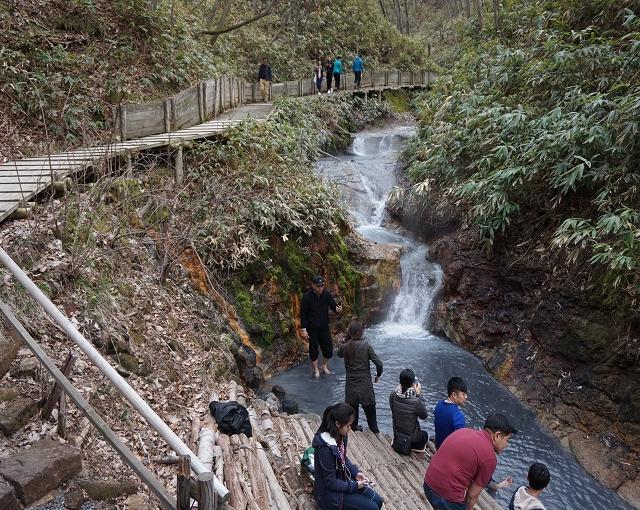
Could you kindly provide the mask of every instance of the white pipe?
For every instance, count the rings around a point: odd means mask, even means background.
[[[14,276],[27,290],[30,294],[88,357],[116,387],[131,404],[164,439],[167,443],[177,454],[190,456],[192,469],[197,475],[209,471],[193,452],[186,445],[136,392],[126,381],[84,337],[66,317],[42,292],[35,284],[9,256],[0,246],[0,260]],[[228,496],[229,491],[214,475],[214,489],[224,502]]]

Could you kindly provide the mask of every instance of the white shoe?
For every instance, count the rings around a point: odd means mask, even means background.
[[[322,95],[321,94],[321,92],[318,92],[318,96]]]

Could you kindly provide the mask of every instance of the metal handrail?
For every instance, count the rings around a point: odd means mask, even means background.
[[[28,292],[40,305],[50,317],[54,320],[89,359],[114,385],[130,403],[145,419],[150,426],[159,433],[171,448],[179,455],[188,455],[191,459],[191,469],[198,475],[211,472],[190,449],[137,393],[126,381],[76,328],[69,320],[48,298],[22,270],[1,247],[0,249],[0,261],[9,271],[25,288]],[[214,489],[223,503],[229,496],[229,491],[214,474],[213,481]]]
[[[59,369],[22,325],[12,312],[8,305],[0,301],[0,313],[47,370],[89,420],[98,430],[109,444],[118,452],[121,457],[145,483],[160,500],[163,506],[172,510],[176,508],[174,500],[166,491],[164,487],[123,442],[109,427],[106,423]]]

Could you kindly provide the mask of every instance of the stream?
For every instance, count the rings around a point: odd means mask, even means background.
[[[351,150],[346,154],[321,160],[317,163],[317,173],[338,183],[358,231],[366,237],[378,242],[391,242],[404,245],[404,253],[401,259],[402,286],[385,322],[372,326],[365,331],[365,336],[384,362],[384,374],[375,388],[379,428],[389,434],[392,430],[388,396],[397,387],[399,372],[406,367],[412,367],[421,385],[430,416],[421,425],[433,437],[433,410],[438,400],[446,398],[446,383],[451,376],[463,376],[469,387],[469,398],[463,409],[468,427],[481,428],[488,413],[496,411],[507,415],[519,431],[511,440],[509,446],[499,457],[494,479],[498,481],[510,475],[515,480],[512,487],[498,492],[494,497],[506,509],[514,489],[526,483],[527,468],[533,461],[544,462],[551,472],[551,481],[541,498],[547,509],[587,510],[620,509],[630,508],[618,495],[594,480],[556,440],[541,429],[534,412],[526,407],[509,391],[489,375],[478,358],[447,340],[429,332],[427,321],[431,307],[443,277],[441,267],[425,259],[429,247],[424,243],[393,231],[382,226],[386,197],[395,182],[394,169],[399,151],[406,139],[412,135],[414,129],[402,125],[360,132],[355,136]],[[313,378],[308,360],[271,379],[269,385],[279,384],[286,390],[287,398],[296,400],[303,411],[321,414],[326,406],[344,399],[345,372],[342,359],[334,357],[329,364],[334,374]],[[361,409],[359,423],[366,427],[366,420]]]

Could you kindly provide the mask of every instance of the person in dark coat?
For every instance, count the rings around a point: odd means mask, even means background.
[[[259,67],[258,74],[259,87],[263,103],[266,102],[268,96],[269,90],[270,85],[272,81],[272,72],[271,67],[268,63],[267,59],[265,57]]]
[[[322,82],[324,78],[324,69],[321,60],[318,60],[314,69],[314,84],[319,95],[321,95]]]
[[[325,65],[325,71],[327,83],[327,93],[333,93],[332,85],[334,65],[333,59],[331,57],[327,57]]]
[[[326,408],[323,414],[322,422],[313,440],[312,445],[314,449],[314,499],[319,506],[320,510],[379,510],[383,504],[383,498],[372,489],[370,480],[347,457],[348,434],[354,417],[354,409],[346,403],[339,403]]]
[[[338,305],[330,292],[325,289],[325,282],[322,276],[317,275],[312,278],[312,288],[307,291],[302,298],[300,316],[301,325],[300,336],[309,341],[309,355],[315,378],[320,376],[317,364],[320,349],[323,355],[322,371],[327,374],[331,373],[328,367],[328,361],[333,355],[333,346],[329,326],[329,309],[337,313],[342,312],[342,307]]]
[[[414,372],[410,369],[406,368],[400,374],[400,384],[397,389],[390,394],[389,401],[392,414],[394,435],[398,432],[411,436],[411,449],[416,450],[424,450],[428,440],[428,433],[422,430],[417,419],[426,419],[428,414],[421,391],[421,384],[416,380]]]
[[[374,433],[379,433],[376,416],[375,396],[370,371],[370,361],[376,366],[376,374],[374,382],[378,383],[383,372],[383,364],[371,345],[363,339],[363,327],[358,321],[352,321],[348,328],[344,343],[339,347],[337,352],[338,356],[344,358],[346,372],[345,395],[345,401],[354,408],[355,414],[351,430],[363,430],[358,426],[359,414],[359,407],[362,406],[366,416],[369,428]]]

